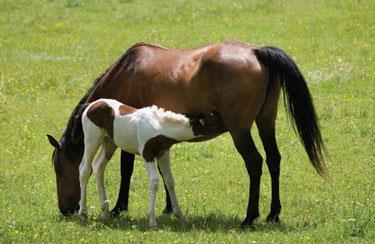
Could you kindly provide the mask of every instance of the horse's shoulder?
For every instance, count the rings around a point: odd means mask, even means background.
[[[126,71],[134,72],[136,71],[140,71],[144,65],[150,58],[155,57],[159,53],[165,51],[169,49],[153,44],[141,42],[133,45],[127,49],[124,53],[113,66],[112,70],[114,73]]]

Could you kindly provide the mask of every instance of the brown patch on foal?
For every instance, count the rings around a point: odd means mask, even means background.
[[[87,113],[87,117],[96,125],[101,128],[104,128],[107,132],[110,137],[113,138],[113,124],[115,116],[115,111],[104,101],[97,101],[99,102],[95,102],[88,110]]]
[[[161,135],[152,138],[148,141],[146,142],[142,155],[146,162],[151,162],[156,158],[162,156],[164,152],[168,150],[172,145],[178,142],[177,140]]]
[[[119,110],[119,114],[122,116],[130,114],[136,111],[136,109],[127,105],[123,104],[124,105],[120,105]]]

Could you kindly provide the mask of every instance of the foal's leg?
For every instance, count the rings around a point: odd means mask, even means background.
[[[123,211],[128,211],[128,204],[130,184],[131,178],[134,168],[134,163],[135,155],[125,151],[121,151],[121,177],[120,188],[117,201],[115,206],[110,213],[112,217],[116,217]],[[168,214],[173,212],[170,197],[166,186],[164,182],[164,187],[166,194],[166,206],[162,213]],[[161,175],[164,181],[164,178],[161,172]],[[160,168],[159,171],[160,173]]]
[[[87,194],[87,184],[92,171],[91,165],[94,157],[101,143],[101,135],[97,134],[94,136],[85,136],[85,148],[84,152],[83,159],[79,167],[79,176],[81,192],[80,204],[79,215],[84,216],[87,214],[87,208],[86,204]]]
[[[230,131],[232,137],[236,148],[241,155],[245,163],[246,168],[250,178],[249,198],[248,203],[246,218],[241,225],[242,228],[250,226],[252,224],[253,220],[259,217],[259,200],[260,182],[262,171],[262,158],[257,149],[251,136],[250,129],[245,129],[241,130]]]
[[[149,222],[149,226],[152,227],[156,227],[157,225],[155,212],[155,208],[156,194],[158,189],[159,183],[159,178],[155,162],[146,162],[144,159],[144,164],[146,169],[148,173],[149,180],[150,200],[148,211]]]
[[[177,218],[183,221],[185,221],[185,219],[179,206],[175,190],[174,180],[170,167],[170,162],[169,151],[168,149],[161,157],[157,159],[157,163],[160,171],[163,177],[167,192],[169,192],[169,194],[173,211]]]
[[[104,174],[105,168],[107,164],[111,158],[116,148],[114,144],[109,142],[105,140],[103,143],[102,147],[99,154],[96,159],[93,165],[93,169],[94,175],[96,175],[98,191],[101,204],[102,214],[102,219],[107,220],[110,218],[108,201],[106,195],[104,183]]]
[[[121,177],[120,188],[117,201],[115,207],[111,210],[110,214],[114,217],[119,215],[122,211],[127,211],[128,209],[128,203],[130,184],[131,178],[134,168],[134,161],[135,157],[134,154],[132,154],[122,150],[121,153]]]

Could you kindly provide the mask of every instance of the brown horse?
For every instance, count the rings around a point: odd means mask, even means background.
[[[320,175],[325,176],[325,168],[323,160],[324,147],[316,114],[306,82],[297,65],[284,51],[273,47],[259,47],[236,41],[231,41],[187,50],[171,50],[157,46],[143,43],[137,44],[128,49],[105,73],[100,76],[72,113],[65,132],[58,143],[53,137],[49,137],[51,143],[55,148],[53,155],[57,185],[58,203],[61,214],[67,215],[78,210],[80,197],[79,168],[84,149],[81,119],[83,109],[81,105],[102,98],[111,98],[137,108],[148,106],[154,104],[172,111],[185,114],[199,114],[217,110],[223,122],[223,127],[214,135],[200,140],[212,138],[226,131],[230,133],[236,148],[244,160],[250,179],[249,196],[246,217],[241,226],[245,227],[251,225],[254,219],[259,216],[259,194],[262,169],[262,158],[253,141],[250,128],[255,120],[266,154],[266,161],[271,177],[272,192],[271,209],[266,221],[278,221],[281,208],[279,193],[280,156],[275,137],[275,123],[280,92],[283,87],[286,107],[312,165]],[[113,216],[127,209],[130,179],[133,171],[134,155],[123,152],[121,156],[121,184],[118,202],[112,212]],[[171,210],[170,200],[167,192],[167,212]]]

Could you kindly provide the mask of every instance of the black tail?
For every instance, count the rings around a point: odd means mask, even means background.
[[[283,50],[273,47],[263,47],[255,51],[258,60],[267,67],[271,81],[278,77],[280,78],[284,93],[284,102],[289,115],[292,119],[294,128],[297,131],[303,145],[314,168],[315,168],[319,175],[324,176],[326,175],[326,169],[323,158],[323,152],[325,149],[319,127],[317,116],[313,104],[311,96],[304,77],[295,63]]]

